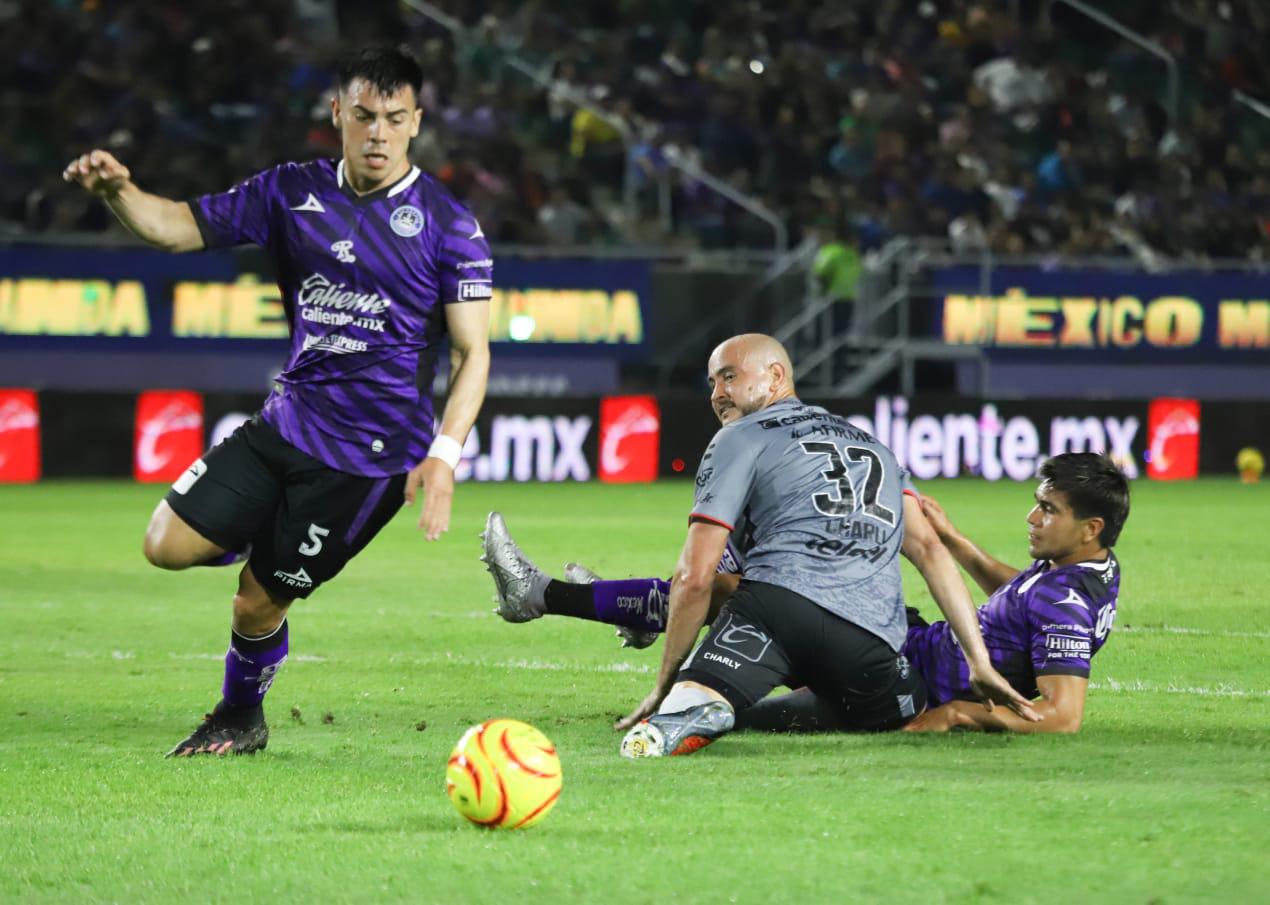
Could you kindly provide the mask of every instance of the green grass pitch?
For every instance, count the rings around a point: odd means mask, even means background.
[[[163,488],[117,483],[52,483],[0,491],[0,901],[622,902],[1249,902],[1269,899],[1270,649],[1270,484],[1242,487],[1231,479],[1169,485],[1136,482],[1132,515],[1117,551],[1125,570],[1116,630],[1095,663],[1085,728],[1078,737],[733,736],[691,758],[627,763],[609,726],[646,694],[661,650],[621,651],[607,626],[553,618],[513,627],[490,614],[492,585],[477,559],[483,515],[498,507],[529,554],[551,571],[573,557],[612,577],[669,573],[682,540],[692,485],[460,486],[451,533],[426,545],[405,512],[338,579],[292,611],[292,655],[266,702],[273,732],[268,750],[253,758],[165,760],[161,757],[215,701],[226,643],[232,570],[163,573],[147,566],[139,553],[142,528]],[[564,795],[543,825],[522,833],[481,831],[462,822],[442,792],[446,756],[465,727],[496,715],[531,721],[556,742],[565,770]],[[1029,486],[960,481],[925,484],[966,531],[1007,562],[1023,565]],[[935,607],[907,564],[905,593],[928,614]]]

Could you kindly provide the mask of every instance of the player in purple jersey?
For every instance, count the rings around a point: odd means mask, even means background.
[[[958,531],[935,500],[923,500],[924,513],[954,557],[991,599],[979,609],[979,623],[995,667],[1022,693],[1039,699],[1034,706],[1046,719],[1040,723],[1027,723],[1002,710],[988,711],[970,699],[965,683],[964,660],[943,623],[911,627],[903,650],[927,681],[930,708],[905,728],[909,731],[947,731],[951,729],[1006,730],[1029,732],[1077,732],[1082,724],[1091,659],[1105,643],[1114,622],[1121,570],[1112,550],[1129,514],[1129,489],[1124,475],[1107,456],[1090,453],[1068,453],[1052,457],[1041,466],[1034,505],[1027,518],[1031,566],[1021,571],[993,558]]]
[[[338,573],[402,507],[424,491],[419,525],[430,542],[448,530],[459,452],[483,402],[489,367],[488,327],[493,265],[480,224],[442,185],[410,164],[407,148],[420,127],[422,70],[410,56],[391,48],[364,48],[343,58],[330,115],[342,138],[342,159],[284,164],[254,175],[229,191],[182,203],[145,193],[132,181],[128,169],[106,151],[94,150],[69,163],[63,175],[101,197],[126,227],[152,245],[176,252],[250,244],[262,245],[273,258],[290,327],[291,352],[261,413],[193,464],[158,505],[145,532],[144,551],[149,562],[165,570],[241,562],[221,699],[205,720],[171,755],[250,753],[265,747],[268,733],[261,702],[288,654],[287,609]],[[443,342],[448,338],[450,354],[449,394],[438,428],[430,392]]]

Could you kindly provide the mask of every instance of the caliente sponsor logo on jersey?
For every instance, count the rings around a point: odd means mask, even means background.
[[[334,327],[353,326],[380,333],[386,332],[385,320],[377,315],[387,314],[392,305],[392,301],[375,293],[359,292],[349,289],[345,283],[332,281],[320,273],[313,273],[302,282],[296,300],[300,310],[300,317],[307,322]]]

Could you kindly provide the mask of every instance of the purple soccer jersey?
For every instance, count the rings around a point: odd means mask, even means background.
[[[434,416],[431,388],[438,364],[439,346],[446,334],[445,305],[492,298],[492,263],[488,245],[474,216],[434,179],[415,168],[395,184],[359,198],[347,183],[342,161],[320,160],[302,164],[288,163],[257,174],[228,192],[204,196],[189,203],[208,249],[251,243],[263,246],[276,262],[279,284],[290,327],[291,351],[262,415],[294,446],[337,470],[372,478],[404,473],[424,459],[433,438]]]
[[[1038,694],[1036,678],[1045,675],[1090,676],[1090,660],[1104,644],[1114,620],[1120,579],[1118,561],[1110,553],[1106,561],[1089,561],[1047,570],[1048,561],[1038,560],[992,594],[988,602],[977,609],[980,627],[994,667],[1023,695],[1033,699]],[[926,679],[931,708],[955,699],[972,699],[967,662],[950,628],[944,621],[909,629],[902,652]]]

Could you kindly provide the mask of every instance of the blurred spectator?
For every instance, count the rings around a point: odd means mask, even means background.
[[[94,145],[115,149],[146,188],[177,198],[217,189],[281,160],[339,153],[329,118],[331,60],[344,43],[376,39],[407,43],[425,64],[424,127],[413,156],[471,204],[494,241],[658,241],[713,247],[771,246],[772,229],[675,168],[676,159],[690,160],[778,212],[796,242],[808,225],[826,216],[867,250],[900,233],[945,237],[966,250],[986,246],[999,253],[1132,254],[1144,260],[1270,257],[1270,122],[1234,99],[1236,90],[1270,104],[1270,4],[1262,0],[1118,0],[1110,14],[1166,47],[1179,61],[1182,91],[1176,121],[1169,120],[1163,65],[1154,57],[1066,7],[1015,0],[879,0],[873,3],[630,0],[621,4],[452,0],[444,9],[466,25],[459,38],[395,0],[217,0],[132,4],[109,0],[8,0],[0,12],[0,226],[38,231],[117,229],[99,206],[60,185],[56,176],[70,156]],[[543,72],[542,86],[524,72]]]
[[[538,209],[538,220],[543,229],[547,243],[555,245],[571,245],[580,244],[589,219],[587,210],[568,196],[567,190],[562,186],[555,186],[552,190],[549,200]]]
[[[820,245],[813,263],[813,273],[822,292],[839,302],[851,302],[855,299],[862,268],[862,261],[857,241],[845,231],[833,229],[831,224],[826,224],[817,230]]]

